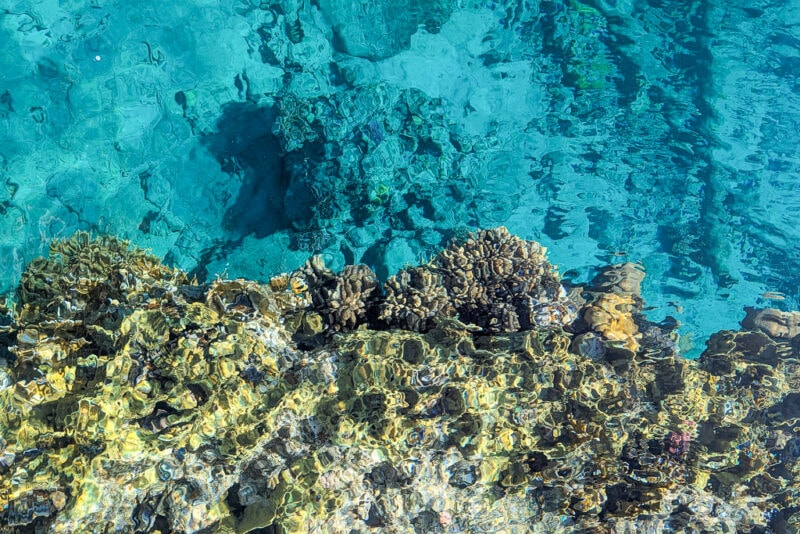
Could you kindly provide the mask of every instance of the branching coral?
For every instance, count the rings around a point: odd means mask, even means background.
[[[573,321],[577,313],[567,298],[556,271],[546,259],[544,247],[533,241],[526,241],[510,235],[505,227],[479,232],[460,244],[453,244],[434,257],[430,263],[401,273],[391,279],[386,285],[387,299],[382,312],[383,319],[392,316],[395,325],[408,327],[413,330],[424,331],[431,328],[433,317],[458,315],[461,321],[479,326],[489,332],[510,332],[540,327],[563,327]]]
[[[449,298],[446,290],[442,283],[441,276],[429,268],[421,267],[417,267],[403,270],[389,279],[385,285],[386,295],[381,305],[380,320],[391,328],[397,328],[421,332],[425,332],[433,328],[435,317],[455,316],[455,309]]]
[[[335,274],[325,266],[322,257],[316,256],[307,261],[301,272],[307,283],[313,306],[322,316],[329,332],[344,332],[353,330],[376,315],[380,289],[379,283],[374,273],[366,265],[347,265],[340,274]]]

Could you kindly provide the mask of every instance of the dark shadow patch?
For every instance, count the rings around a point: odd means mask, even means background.
[[[259,238],[267,237],[277,231],[288,227],[288,221],[283,209],[283,200],[287,190],[288,184],[283,172],[282,152],[277,139],[271,132],[276,113],[273,107],[260,107],[251,102],[233,102],[225,105],[221,116],[217,122],[217,131],[202,137],[202,143],[219,162],[223,171],[233,176],[239,176],[242,182],[236,200],[226,211],[223,224],[234,240],[252,234]]]

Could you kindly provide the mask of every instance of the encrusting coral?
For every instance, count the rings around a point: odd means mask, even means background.
[[[25,531],[220,532],[340,532],[376,529],[401,532],[565,532],[632,531],[780,532],[800,529],[800,441],[794,429],[800,424],[800,340],[788,330],[763,328],[715,333],[699,361],[685,360],[654,342],[664,329],[645,320],[635,285],[597,284],[587,290],[580,319],[569,323],[562,314],[541,323],[530,315],[537,305],[570,306],[540,248],[497,230],[480,233],[422,266],[397,274],[382,297],[373,275],[365,267],[352,267],[335,276],[318,259],[265,285],[245,280],[220,280],[201,285],[120,240],[79,236],[54,244],[51,258],[31,263],[13,310],[0,306],[0,338],[12,344],[0,376],[0,523]],[[508,324],[501,314],[515,313],[521,331],[495,333]],[[773,318],[778,312],[753,310],[748,316]]]
[[[109,522],[142,531],[151,531],[158,506],[172,506],[177,512],[163,519],[171,531],[193,531],[223,519],[221,501],[235,479],[226,466],[251,447],[263,430],[263,413],[276,391],[287,387],[283,374],[295,357],[289,335],[281,325],[279,308],[268,287],[245,281],[218,281],[208,285],[189,283],[185,276],[120,240],[105,238],[90,240],[83,233],[53,244],[50,259],[34,262],[23,277],[15,319],[16,341],[11,375],[14,385],[0,390],[0,421],[5,455],[2,468],[10,478],[2,477],[0,514],[9,526],[39,524],[63,508],[53,529],[62,531],[93,530]],[[192,493],[196,505],[182,501]]]
[[[639,349],[639,340],[640,334],[631,314],[634,304],[632,297],[612,293],[600,295],[593,300],[591,304],[586,307],[583,317],[591,329],[599,333],[609,342],[635,352]]]
[[[677,354],[677,338],[673,331],[677,323],[667,324],[655,324],[647,321],[642,312],[644,303],[641,294],[641,284],[645,274],[642,265],[627,262],[615,265],[603,267],[589,285],[581,291],[582,302],[578,315],[578,319],[570,326],[570,330],[577,335],[573,347],[582,354],[594,358],[605,355],[607,350],[618,352],[622,350],[658,358],[671,356]]]

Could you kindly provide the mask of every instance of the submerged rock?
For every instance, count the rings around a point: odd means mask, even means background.
[[[774,338],[790,339],[800,336],[800,312],[795,311],[791,312],[782,311],[772,308],[760,309],[745,307],[746,315],[742,322],[742,327],[751,330],[759,330]]]
[[[8,320],[0,324],[0,338],[11,344],[0,384],[0,522],[26,531],[247,532],[268,527],[280,532],[393,530],[398,532],[787,531],[798,529],[797,502],[800,443],[794,433],[800,419],[800,351],[795,339],[759,329],[716,333],[699,360],[686,360],[663,348],[670,332],[645,320],[638,288],[642,272],[624,267],[609,270],[586,294],[580,310],[548,322],[531,319],[532,302],[572,307],[538,244],[521,240],[501,229],[483,232],[450,247],[427,264],[402,271],[381,291],[371,270],[350,266],[337,276],[315,260],[299,271],[273,278],[268,285],[238,279],[199,284],[122,241],[81,235],[53,245],[51,257],[30,264]]]
[[[332,26],[336,37],[333,41],[333,46],[340,52],[372,60],[378,60],[390,57],[408,48],[413,34],[423,27],[429,32],[437,33],[440,25],[446,21],[452,10],[451,2],[443,0],[426,1],[412,0],[399,0],[390,4],[366,3],[341,3],[322,0],[318,5]]]

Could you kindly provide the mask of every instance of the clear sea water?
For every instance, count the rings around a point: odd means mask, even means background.
[[[468,230],[505,225],[515,234],[544,243],[566,279],[587,282],[601,264],[639,261],[647,270],[644,293],[652,320],[675,316],[696,357],[710,332],[738,326],[744,305],[797,309],[800,295],[800,134],[800,3],[795,1],[504,2],[395,0],[379,2],[285,1],[0,1],[0,292],[12,291],[27,261],[46,252],[47,241],[83,229],[120,235],[200,277],[228,276],[260,279],[298,267],[311,253],[322,253],[332,267],[364,261],[385,278],[406,264],[418,262]]]

